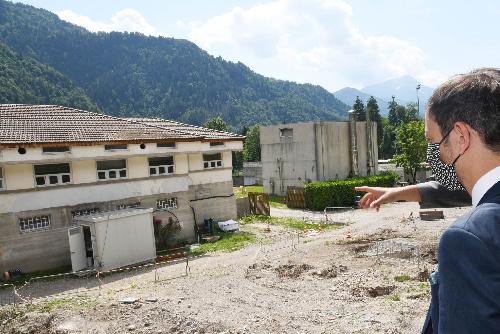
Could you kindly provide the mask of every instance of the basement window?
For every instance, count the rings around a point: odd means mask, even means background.
[[[49,214],[44,216],[39,216],[24,218],[19,218],[20,231],[23,232],[29,232],[38,230],[42,230],[49,229],[50,227],[50,218]]]
[[[157,143],[157,148],[175,148],[176,146],[175,142],[169,142],[165,143]]]
[[[223,167],[222,162],[222,154],[220,153],[217,153],[213,154],[203,154],[203,159],[204,169],[208,169],[219,168]]]
[[[3,169],[4,168],[0,167],[0,190],[3,190],[5,186],[4,185]]]
[[[126,144],[116,144],[112,145],[105,145],[104,147],[106,151],[123,151],[128,149],[128,145]]]
[[[107,180],[119,179],[123,179],[127,177],[126,160],[122,159],[118,160],[111,160],[97,161],[97,175],[98,181]]]
[[[95,214],[100,212],[100,209],[98,208],[89,208],[87,209],[83,209],[71,211],[72,218],[74,219],[78,217],[88,215]]]
[[[284,128],[280,129],[280,137],[293,137],[293,129],[291,128]]]
[[[130,208],[139,208],[141,206],[141,202],[128,202],[130,203],[124,202],[126,203],[120,203],[117,207],[116,206],[117,210],[122,210]]]
[[[149,166],[150,176],[155,176],[173,174],[174,172],[174,160],[173,156],[169,156],[165,157],[159,157],[149,158]]]
[[[51,154],[66,153],[70,153],[70,147],[68,146],[59,146],[55,147],[44,147],[42,148],[42,152],[45,154]]]
[[[157,209],[176,209],[178,208],[177,203],[177,198],[175,197],[172,198],[160,199],[159,198],[156,202]]]
[[[67,184],[71,182],[70,167],[69,163],[62,163],[58,164],[53,164],[35,165],[34,167],[35,179],[36,187],[40,187],[53,186]]]

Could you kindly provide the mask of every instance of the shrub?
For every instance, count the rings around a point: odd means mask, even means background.
[[[373,176],[352,178],[343,180],[320,182],[315,182],[305,185],[306,208],[313,210],[322,210],[326,207],[337,206],[354,206],[355,195],[362,195],[362,193],[354,191],[354,187],[361,186],[386,187],[393,187],[398,177],[395,173],[384,173],[382,174]]]

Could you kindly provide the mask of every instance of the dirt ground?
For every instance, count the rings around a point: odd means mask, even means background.
[[[101,287],[87,283],[85,289],[76,290],[73,281],[62,288],[62,282],[56,280],[39,285],[29,294],[47,297],[35,299],[32,305],[24,304],[16,309],[11,306],[0,307],[0,333],[276,333],[416,333],[420,331],[429,301],[428,273],[436,266],[436,245],[443,230],[468,208],[444,209],[445,220],[421,221],[418,217],[419,205],[408,203],[396,203],[382,207],[379,213],[372,210],[355,210],[329,215],[329,220],[342,224],[337,229],[320,232],[296,231],[273,225],[268,233],[264,224],[246,224],[241,229],[257,234],[259,242],[232,253],[216,253],[190,260],[188,276],[185,261],[159,267],[156,271],[151,267],[103,278]],[[284,209],[273,209],[271,213],[277,216],[292,216],[317,221],[325,217],[321,213]],[[132,303],[123,303],[124,297],[137,299]]]

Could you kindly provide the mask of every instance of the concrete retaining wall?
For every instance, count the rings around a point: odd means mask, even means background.
[[[181,223],[182,229],[174,236],[179,240],[194,241],[194,223],[193,212],[190,205],[194,208],[197,222],[202,223],[204,218],[213,218],[217,221],[237,218],[236,200],[233,194],[232,181],[198,185],[191,185],[187,191],[168,193],[161,193],[150,196],[125,198],[117,201],[86,203],[75,206],[57,207],[48,209],[0,214],[0,272],[18,268],[25,272],[29,272],[43,270],[70,265],[70,255],[67,231],[72,222],[71,211],[95,208],[99,208],[102,212],[116,209],[119,205],[140,202],[141,207],[146,207],[156,208],[157,199],[177,198],[177,208],[171,210]],[[21,232],[19,226],[19,219],[31,216],[50,215],[51,224],[49,229],[29,232]],[[163,218],[168,217],[169,212],[163,211],[152,214],[161,214]],[[216,196],[222,197],[209,198]]]

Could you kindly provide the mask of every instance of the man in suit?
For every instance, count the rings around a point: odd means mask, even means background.
[[[428,141],[438,146],[442,162],[454,166],[460,182],[472,197],[472,210],[460,218],[444,232],[439,243],[438,256],[438,271],[430,276],[432,299],[422,333],[428,334],[445,333],[457,334],[462,333],[500,333],[500,69],[492,68],[484,68],[453,77],[436,89],[428,104],[425,116],[425,131]]]

